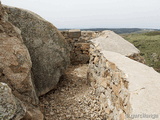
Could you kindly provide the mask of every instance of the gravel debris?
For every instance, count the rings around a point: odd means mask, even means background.
[[[85,65],[70,66],[65,74],[61,79],[56,90],[53,90],[45,95],[40,97],[40,107],[45,117],[45,120],[106,120],[105,118],[105,114],[104,110],[102,110],[98,100],[95,94],[95,90],[91,86],[87,84],[87,73],[88,65],[84,64]]]

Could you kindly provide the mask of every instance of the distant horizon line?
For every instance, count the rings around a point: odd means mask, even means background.
[[[133,28],[135,27],[131,28],[129,27],[127,28],[128,27],[120,28],[122,27],[118,28],[119,27],[115,28],[114,27],[112,28],[107,28],[103,27],[105,28],[101,27],[103,28],[99,27],[87,28],[74,28],[70,27],[72,28],[57,28],[60,29],[141,29],[146,30],[144,29],[150,30],[148,29],[155,30],[160,30],[160,29],[156,28]]]

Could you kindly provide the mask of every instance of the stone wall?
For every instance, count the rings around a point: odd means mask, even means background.
[[[138,53],[139,54],[134,53],[136,54],[133,54],[129,56],[126,56],[129,58],[144,64],[146,63],[145,59]]]
[[[129,114],[131,110],[130,101],[129,103],[130,94],[128,90],[128,83],[125,73],[119,69],[117,68],[115,64],[107,60],[98,48],[98,47],[93,44],[90,49],[90,57],[88,73],[88,78],[89,82],[94,89],[96,96],[99,97],[100,105],[101,103],[101,108],[106,114],[106,116],[107,120],[112,120],[110,119],[119,120],[124,120],[126,114]]]
[[[96,44],[100,44],[102,43],[103,45],[99,45],[105,47],[106,50],[113,51],[120,53],[132,59],[142,63],[145,63],[145,61],[143,57],[139,55],[139,50],[135,48],[132,44],[125,40],[123,38],[111,31],[89,31],[71,30],[67,30],[65,31],[61,31],[62,34],[68,42],[70,46],[71,50],[70,56],[71,62],[71,64],[75,65],[78,64],[88,64],[89,62],[90,57],[89,54],[89,50],[91,42],[95,43]],[[124,51],[120,51],[120,49],[125,50],[125,53]],[[106,46],[103,46],[104,44]]]
[[[101,108],[106,114],[107,120],[130,120],[135,118],[139,119],[144,118],[152,119],[159,118],[160,112],[159,105],[160,98],[157,91],[160,91],[159,85],[160,74],[154,70],[154,69],[134,60],[139,57],[142,57],[137,54],[133,54],[128,57],[120,53],[116,52],[110,51],[106,48],[96,42],[92,42],[90,46],[90,57],[88,73],[88,81],[90,85],[94,88],[95,95],[99,98]],[[103,41],[102,43],[105,47],[106,46]]]
[[[106,113],[106,119],[109,120],[113,119],[114,120],[130,120],[130,117],[127,117],[127,115],[131,115],[132,111],[133,111],[132,107],[134,107],[131,103],[131,93],[129,89],[129,85],[128,74],[122,70],[118,67],[117,67],[116,63],[109,60],[103,53],[103,51],[110,51],[118,53],[127,59],[131,59],[135,61],[133,62],[139,61],[137,62],[145,63],[145,59],[140,56],[140,51],[133,45],[118,35],[111,31],[94,32],[90,31],[71,30],[69,31],[62,31],[62,33],[66,39],[69,43],[71,48],[71,63],[74,64],[84,64],[89,63],[88,74],[88,76],[87,74],[89,84],[94,88],[94,93],[98,98],[100,102],[100,106],[101,110],[102,111]],[[121,65],[125,64],[123,60],[122,61]],[[116,55],[113,54],[114,58]],[[117,61],[120,59],[116,59]],[[134,73],[133,76],[135,75]]]
[[[71,64],[75,65],[78,64],[85,64],[89,62],[89,57],[90,59],[89,54],[90,43],[89,39],[90,40],[97,37],[99,34],[99,32],[88,31],[72,30],[69,30],[65,31],[61,31],[61,32],[70,45],[71,51],[71,55],[70,60],[71,58]]]
[[[140,56],[140,51],[132,44],[117,34],[112,31],[106,30],[107,31],[102,31],[99,36],[91,40],[94,44],[99,45],[100,48],[101,46],[101,49],[108,51],[110,51],[122,54],[123,55],[139,62],[144,63],[145,63],[144,57]]]

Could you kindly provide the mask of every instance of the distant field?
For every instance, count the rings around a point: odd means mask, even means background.
[[[160,30],[160,29],[148,29],[134,28],[89,28],[87,29],[81,29],[81,31],[100,31],[109,30],[113,31],[118,34],[133,33],[142,33],[152,31],[156,31]],[[72,29],[70,28],[66,29],[59,29],[60,31]],[[76,29],[78,28],[73,28]]]
[[[122,37],[132,43],[141,51],[141,55],[145,58],[146,62],[147,65],[153,67],[156,71],[160,72],[160,31],[151,31],[153,32],[141,33],[135,33],[125,34],[121,34]]]

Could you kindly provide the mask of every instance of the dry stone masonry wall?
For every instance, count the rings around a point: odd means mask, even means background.
[[[107,60],[100,51],[97,46],[93,45],[91,45],[90,52],[90,57],[88,73],[88,78],[89,82],[94,89],[95,93],[96,96],[99,97],[100,105],[101,103],[101,108],[106,114],[106,119],[109,120],[123,120],[125,119],[125,115],[130,113],[131,109],[131,106],[129,101],[130,95],[129,91],[128,90],[128,83],[125,73],[117,68],[115,64]]]
[[[78,64],[88,64],[90,59],[89,52],[90,45],[92,42],[99,45],[106,50],[113,51],[117,52],[139,62],[144,63],[145,63],[145,61],[143,57],[139,55],[139,50],[132,45],[132,44],[128,42],[118,35],[111,31],[89,31],[71,30],[67,30],[65,31],[61,31],[62,34],[68,42],[70,46],[71,50],[70,55],[71,64],[75,65]]]
[[[138,53],[139,54],[134,53],[136,54],[133,54],[129,56],[126,57],[130,57],[129,58],[144,64],[146,63],[145,59]]]
[[[160,98],[157,91],[160,90],[159,86],[160,74],[155,71],[154,69],[132,59],[139,53],[136,53],[137,49],[133,46],[123,40],[118,45],[127,44],[127,47],[125,48],[118,46],[116,46],[115,39],[119,36],[112,36],[114,44],[104,41],[105,40],[103,36],[99,37],[94,39],[90,47],[90,59],[88,73],[88,79],[91,86],[95,89],[95,93],[99,98],[101,102],[102,109],[106,112],[106,116],[107,120],[128,120],[136,118],[139,119],[143,118],[154,119],[156,118],[159,119],[160,111],[160,106],[159,102]],[[107,44],[109,44],[113,47],[108,46],[106,49]],[[126,57],[128,55],[133,58]],[[108,33],[111,35],[114,33]]]
[[[71,50],[71,55],[70,60],[71,58],[71,64],[75,64],[73,65],[80,64],[84,64],[88,63],[90,58],[89,55],[90,41],[88,40],[90,40],[97,37],[99,34],[99,32],[87,31],[73,30],[70,30],[66,31],[61,31],[61,32],[65,38],[68,42],[70,46]]]

